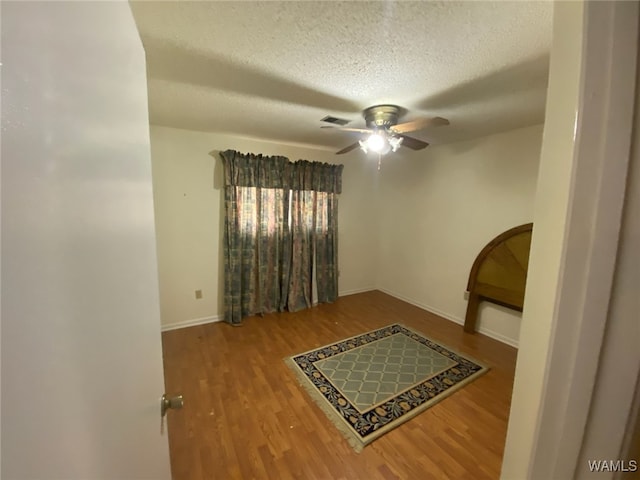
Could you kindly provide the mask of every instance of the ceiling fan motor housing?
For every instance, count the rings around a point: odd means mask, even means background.
[[[398,123],[398,119],[401,113],[400,107],[393,105],[378,105],[367,108],[363,112],[367,127],[372,128],[387,128],[395,125]]]

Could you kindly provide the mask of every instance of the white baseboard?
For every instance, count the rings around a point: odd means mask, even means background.
[[[376,288],[372,286],[363,288],[358,289],[354,289],[341,291],[339,293],[339,297],[341,297],[371,291],[376,290]]]
[[[161,332],[167,331],[190,327],[193,326],[200,325],[217,322],[223,320],[223,318],[220,314],[215,316],[206,317],[195,319],[189,320],[163,325],[161,327]]]
[[[201,318],[172,323],[161,326],[161,332],[168,331],[200,325],[222,321],[224,316],[218,315],[214,316],[206,317]],[[347,290],[338,293],[340,297],[375,290],[375,287],[366,287],[366,288]]]
[[[394,292],[381,288],[376,289],[394,297],[458,324],[463,325],[464,320],[440,310]],[[161,326],[161,331],[168,331],[216,322],[224,320],[221,315],[212,316],[172,323]],[[518,342],[512,339],[484,327],[479,327],[478,332],[508,345],[518,348]],[[340,297],[376,290],[374,286],[365,288],[346,290],[338,293]]]
[[[460,325],[464,325],[464,320],[448,313],[404,296],[379,287],[378,290],[398,299],[418,307],[424,310],[444,318]],[[518,349],[518,341],[501,334],[485,327],[480,327],[477,331],[482,334]]]

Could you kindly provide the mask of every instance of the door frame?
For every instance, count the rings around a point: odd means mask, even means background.
[[[538,281],[547,281],[557,285],[553,298],[543,298],[533,291],[525,300],[522,331],[533,335],[521,335],[520,347],[502,478],[574,478],[581,467],[581,452],[588,438],[599,438],[606,433],[598,423],[593,400],[598,392],[599,380],[610,374],[599,356],[607,346],[611,349],[611,303],[621,291],[617,291],[614,281],[630,161],[639,161],[630,154],[633,135],[639,131],[632,117],[636,95],[636,61],[638,57],[638,27],[639,11],[637,2],[582,2],[569,5],[559,2],[554,5],[554,40],[549,91],[569,80],[561,78],[560,68],[554,73],[554,52],[561,56],[567,43],[577,46],[581,61],[577,85],[577,110],[559,111],[547,105],[541,172],[543,167],[545,145],[555,133],[547,131],[555,113],[564,114],[564,127],[573,127],[573,145],[559,153],[569,153],[570,157],[559,155],[546,161],[569,162],[570,180],[564,187],[568,190],[564,228],[550,243],[543,232],[537,236],[535,216],[531,256],[548,248],[561,248],[558,266],[536,273]],[[620,328],[615,333],[620,338],[637,336],[633,309],[625,308],[615,319]],[[611,398],[613,408],[624,419],[630,416],[633,397],[633,387],[626,394]],[[528,318],[526,310],[535,310],[534,302],[548,302],[553,318]],[[635,360],[619,365],[616,375],[638,379],[640,365]],[[528,382],[530,373],[542,375],[541,389],[532,391]],[[563,20],[574,27],[576,20],[570,16],[582,10],[582,28],[564,29]],[[556,180],[542,175],[538,185],[538,196]],[[617,444],[619,455],[625,429],[618,437],[609,439],[611,445]],[[536,321],[546,324],[541,327],[524,325]]]

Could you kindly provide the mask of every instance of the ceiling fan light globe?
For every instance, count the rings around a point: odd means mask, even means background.
[[[387,153],[391,148],[387,139],[385,136],[379,133],[374,133],[370,135],[366,141],[367,149],[373,152],[382,154]]]
[[[396,152],[402,143],[403,139],[403,137],[389,137],[389,142],[392,152]]]
[[[378,153],[381,155],[385,155],[391,152],[392,148],[390,144],[385,139],[385,143],[383,147]]]

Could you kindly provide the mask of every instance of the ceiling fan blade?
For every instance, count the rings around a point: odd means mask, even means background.
[[[325,129],[334,129],[342,131],[356,132],[361,133],[371,133],[372,130],[368,129],[357,128],[343,127],[323,126],[319,127]]]
[[[404,135],[399,134],[397,135],[403,139],[401,145],[402,146],[407,147],[413,150],[420,150],[426,148],[429,144],[429,143]]]
[[[399,133],[405,133],[414,131],[419,130],[425,128],[429,126],[436,126],[449,125],[450,122],[446,119],[441,117],[432,117],[428,118],[424,117],[425,118],[419,118],[415,120],[395,125],[389,128],[392,132]]]
[[[357,142],[355,143],[350,145],[337,152],[336,151],[336,155],[343,154],[347,153],[359,147],[360,146],[359,142]]]

